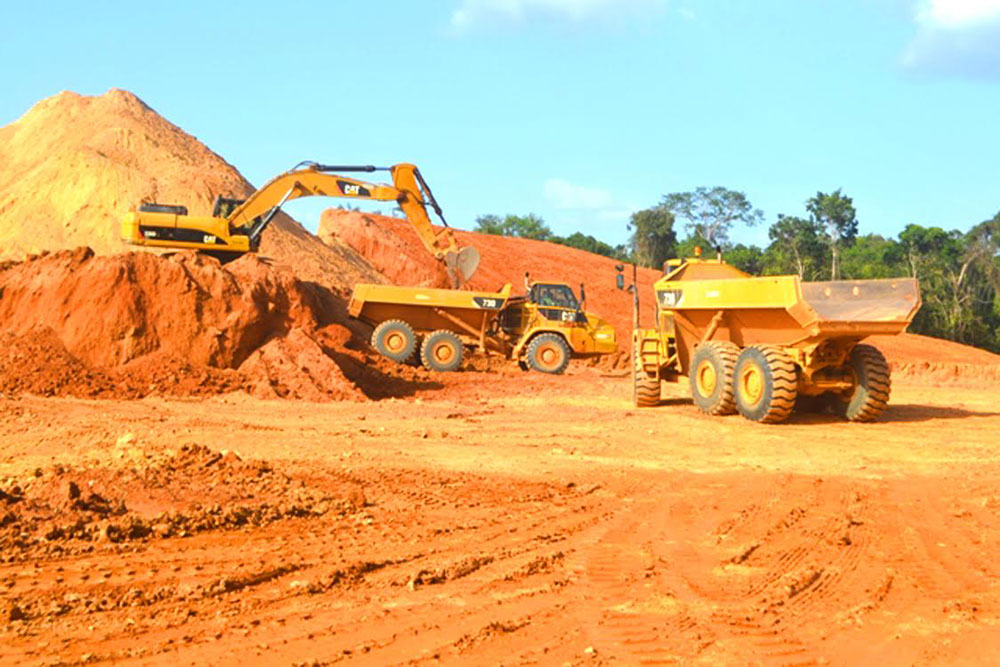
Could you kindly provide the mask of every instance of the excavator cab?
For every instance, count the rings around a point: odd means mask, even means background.
[[[178,205],[173,205],[153,203],[142,203],[139,208],[139,212],[154,213],[163,213],[175,215],[188,215],[188,210],[186,206]]]
[[[247,200],[243,199],[226,198],[218,195],[214,203],[212,216],[216,218],[227,218],[240,206]]]

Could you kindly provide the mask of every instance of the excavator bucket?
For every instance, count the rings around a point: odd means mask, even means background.
[[[465,247],[456,252],[447,252],[445,256],[446,267],[451,275],[456,287],[460,287],[465,285],[469,281],[476,271],[480,262],[480,253],[473,247]]]

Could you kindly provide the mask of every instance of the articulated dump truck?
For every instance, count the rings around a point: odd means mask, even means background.
[[[568,284],[532,283],[525,296],[512,296],[509,283],[498,292],[487,292],[365,284],[356,285],[348,307],[349,314],[373,326],[371,344],[381,355],[403,364],[417,356],[423,366],[430,370],[444,372],[458,369],[468,348],[487,354],[494,352],[539,372],[559,374],[565,370],[571,358],[585,358],[617,352],[614,328],[604,320],[584,311]]]
[[[656,328],[634,330],[634,395],[636,406],[653,406],[660,402],[661,381],[676,381],[687,375],[695,405],[710,416],[739,413],[749,420],[768,423],[784,421],[795,408],[819,411],[829,409],[851,421],[865,422],[876,419],[886,409],[890,388],[890,367],[878,348],[859,342],[868,336],[902,333],[921,305],[917,280],[909,278],[853,281],[803,282],[796,276],[752,277],[720,260],[669,260],[666,273],[654,286],[656,301]]]

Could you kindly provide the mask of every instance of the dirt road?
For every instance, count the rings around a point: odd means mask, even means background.
[[[322,404],[258,400],[235,396],[196,401],[105,402],[31,398],[0,400],[0,534],[2,538],[0,662],[35,664],[91,662],[330,664],[336,663],[627,664],[670,662],[801,664],[988,662],[1000,647],[1000,463],[1000,386],[985,390],[897,384],[885,421],[868,425],[843,423],[826,416],[795,416],[789,423],[770,427],[697,414],[681,388],[658,409],[630,408],[627,380],[580,369],[567,377],[466,372],[418,399]]]

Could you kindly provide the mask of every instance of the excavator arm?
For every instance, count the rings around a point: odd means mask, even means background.
[[[235,206],[223,217],[217,203],[215,215],[210,217],[188,216],[185,208],[156,204],[143,206],[127,215],[123,223],[122,237],[132,244],[173,248],[191,248],[227,259],[257,250],[263,232],[284,204],[294,199],[310,196],[325,196],[397,202],[428,252],[445,265],[453,287],[462,287],[471,277],[479,264],[479,253],[472,247],[460,248],[433,195],[416,166],[404,163],[381,169],[373,166],[333,166],[304,162],[268,182],[244,201],[219,200]],[[389,170],[393,185],[370,183],[332,172],[371,172]],[[427,213],[429,204],[444,225],[436,230]]]

